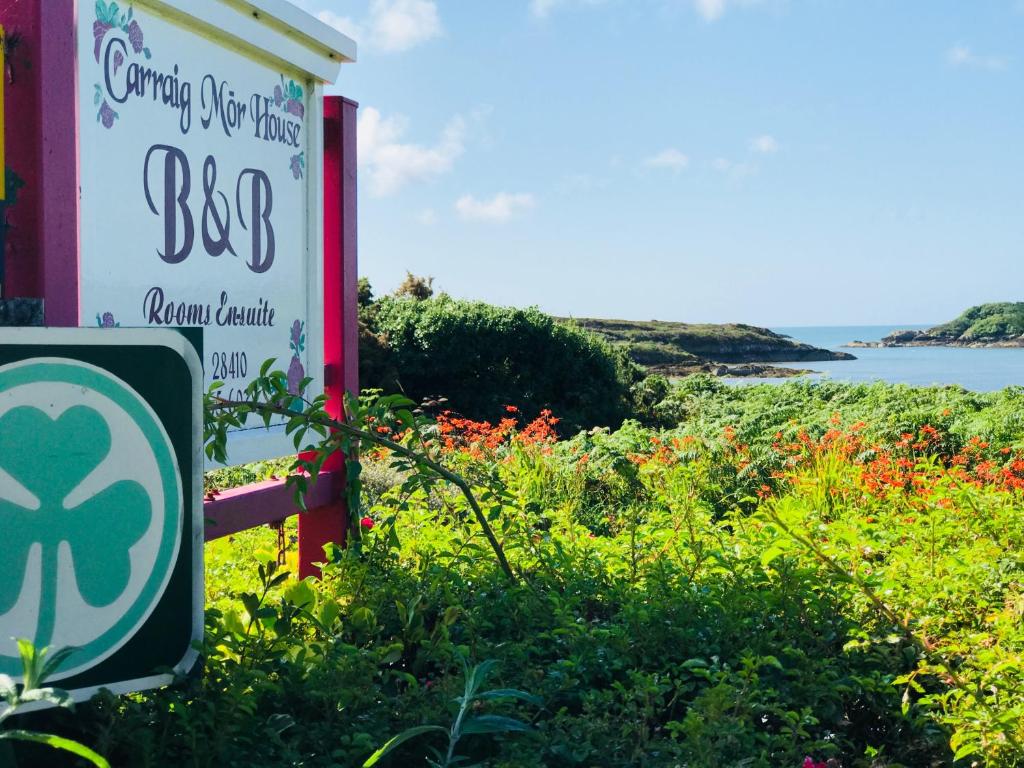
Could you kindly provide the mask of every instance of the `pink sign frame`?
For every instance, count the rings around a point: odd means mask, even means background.
[[[26,183],[8,214],[6,297],[43,298],[46,326],[69,327],[79,323],[80,239],[78,113],[76,47],[77,0],[23,0],[0,11],[0,21],[8,36],[17,35],[18,44],[8,64],[5,98],[8,166]],[[358,392],[356,121],[358,104],[341,96],[323,99],[323,244],[324,380],[331,414],[342,418],[344,392]],[[306,500],[309,510],[299,518],[299,577],[318,574],[315,563],[323,560],[323,547],[329,543],[344,545],[348,521],[344,497],[344,457],[331,457]],[[226,491],[206,502],[207,540],[281,520],[297,512],[283,479]],[[273,12],[301,22],[299,12],[280,0],[248,0],[254,14]],[[340,61],[354,61],[354,43],[350,55],[339,56]]]

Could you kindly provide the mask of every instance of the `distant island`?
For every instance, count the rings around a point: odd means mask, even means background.
[[[1003,348],[1024,347],[1024,302],[1001,302],[984,304],[972,307],[953,320],[925,330],[896,330],[877,342],[854,341],[845,346],[857,348],[882,347],[939,346],[977,348]]]
[[[693,324],[663,321],[637,321],[585,318],[572,318],[576,324],[601,336],[614,345],[625,347],[632,359],[652,372],[674,377],[706,372],[719,376],[760,377],[781,377],[801,375],[812,371],[766,365],[773,362],[806,362],[855,359],[852,354],[813,347],[764,328],[742,324]]]

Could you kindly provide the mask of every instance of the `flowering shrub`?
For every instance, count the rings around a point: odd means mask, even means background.
[[[447,452],[465,452],[476,458],[482,458],[485,452],[492,453],[502,447],[513,445],[524,446],[541,444],[550,445],[558,439],[556,428],[559,421],[548,409],[541,410],[540,415],[520,428],[521,416],[516,406],[505,406],[506,415],[494,424],[488,421],[477,421],[458,417],[450,411],[442,412],[437,419],[437,428],[443,448]]]
[[[254,530],[207,546],[211,577],[204,673],[178,687],[89,705],[68,735],[83,735],[116,765],[360,765],[394,734],[420,733],[387,754],[390,765],[416,765],[445,747],[444,728],[458,716],[465,664],[493,658],[501,689],[528,692],[542,708],[513,698],[481,700],[477,717],[507,718],[530,726],[514,736],[467,739],[467,762],[505,768],[747,765],[759,768],[886,768],[900,766],[1010,766],[1024,763],[1024,493],[1020,484],[1024,425],[1011,412],[1019,393],[981,396],[948,391],[788,385],[752,392],[682,387],[688,418],[670,429],[654,430],[633,422],[556,439],[556,414],[530,419],[511,409],[490,423],[444,414],[423,438],[429,451],[470,478],[519,580],[502,575],[460,495],[450,488],[422,487],[414,473],[397,474],[390,490],[374,490],[356,548],[331,552],[322,582],[275,582],[271,572],[245,582],[222,564],[255,561],[274,533]],[[375,426],[410,441],[399,425],[382,418]]]
[[[384,297],[363,310],[362,316],[369,331],[383,341],[383,349],[375,346],[373,357],[361,371],[362,385],[393,391],[398,386],[416,400],[442,393],[461,415],[478,421],[492,418],[507,402],[515,405],[531,420],[543,409],[551,409],[571,431],[596,425],[616,427],[630,414],[631,391],[639,372],[624,351],[610,347],[605,341],[581,328],[558,321],[535,309],[517,309],[459,300],[443,294],[434,298]]]

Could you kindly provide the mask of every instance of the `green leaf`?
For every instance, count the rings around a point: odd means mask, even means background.
[[[773,546],[766,550],[761,554],[760,561],[762,568],[765,568],[778,557],[785,554],[785,551],[781,548]]]
[[[285,591],[284,595],[285,599],[299,607],[307,607],[313,605],[315,601],[315,593],[313,589],[306,580],[293,582]]]
[[[533,730],[533,726],[514,718],[496,715],[482,715],[470,719],[464,722],[460,732],[464,735],[509,732],[524,732]]]
[[[467,682],[467,689],[470,681],[472,682],[473,691],[483,685],[493,669],[497,666],[498,662],[493,659],[489,659],[482,662],[472,669],[471,673]]]
[[[480,700],[490,700],[514,698],[539,706],[543,703],[541,698],[527,692],[515,689],[494,689],[479,694],[475,697]]]
[[[65,647],[56,651],[50,652],[45,650],[43,655],[45,659],[42,669],[40,682],[47,680],[56,672],[66,659],[70,656],[74,649],[73,647]]]
[[[279,735],[289,728],[295,725],[295,719],[290,715],[281,713],[277,713],[269,716],[266,723]]]
[[[246,593],[239,596],[239,598],[250,617],[255,617],[258,610],[260,602],[256,594]]]
[[[422,734],[435,731],[448,734],[447,729],[437,726],[431,725],[414,727],[406,730],[388,740],[384,745],[370,756],[363,764],[363,768],[369,768],[374,765],[383,757],[406,741]]]
[[[87,747],[75,741],[55,735],[21,730],[11,730],[0,733],[0,739],[7,739],[39,743],[74,754],[89,761],[98,768],[110,768],[109,762],[100,755]]]
[[[395,663],[403,656],[404,648],[400,642],[390,645],[385,654],[380,659],[380,664],[389,665]]]
[[[974,744],[965,744],[956,751],[953,757],[954,762],[971,755],[978,754],[980,751],[978,745]]]

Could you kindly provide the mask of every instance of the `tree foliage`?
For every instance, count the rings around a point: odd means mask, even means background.
[[[1024,302],[1003,302],[979,305],[969,308],[954,320],[929,329],[927,333],[939,337],[948,337],[965,341],[989,338],[1015,337],[1024,334]]]
[[[622,351],[612,349],[607,342],[574,325],[561,323],[537,309],[506,308],[473,301],[461,301],[442,293],[435,298],[418,299],[408,295],[384,297],[364,313],[367,329],[375,338],[364,337],[368,354],[361,368],[361,386],[401,392],[416,400],[439,395],[446,396],[452,409],[470,418],[493,418],[506,405],[514,405],[532,417],[545,408],[558,413],[569,430],[599,426],[618,426],[630,411],[630,388],[637,380],[637,370]]]

